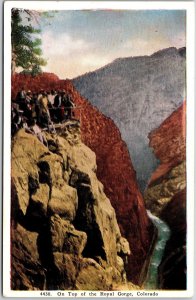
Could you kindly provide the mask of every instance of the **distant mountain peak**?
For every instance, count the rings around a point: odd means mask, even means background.
[[[111,63],[95,71],[76,78],[72,81],[77,90],[94,105],[98,107],[104,114],[113,119],[116,124],[120,129],[122,137],[127,144],[136,170],[140,185],[143,189],[157,163],[155,158],[148,146],[148,133],[157,127],[175,110],[181,105],[184,98],[186,61],[185,59],[186,47],[178,49],[174,47],[170,47],[156,52],[149,56],[142,56],[119,58],[115,60]]]
[[[180,51],[178,50],[182,49],[186,49],[185,47],[178,49],[175,47],[171,47],[167,48],[157,51],[150,56],[153,57],[162,57],[168,55],[179,55],[180,53]]]

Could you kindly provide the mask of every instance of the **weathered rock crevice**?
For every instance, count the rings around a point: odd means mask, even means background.
[[[100,289],[105,290],[112,289],[113,284],[121,283],[126,281],[126,276],[124,262],[130,254],[129,244],[126,239],[122,238],[117,222],[115,212],[103,190],[103,186],[98,180],[95,173],[96,167],[96,155],[80,141],[80,133],[77,126],[70,129],[63,125],[57,134],[46,134],[46,138],[52,146],[52,151],[48,149],[34,136],[22,129],[17,133],[12,142],[12,228],[11,249],[12,261],[11,288],[17,290],[86,289],[95,290]],[[77,138],[74,143],[70,136],[74,133]]]

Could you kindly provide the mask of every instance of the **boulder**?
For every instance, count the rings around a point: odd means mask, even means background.
[[[12,245],[11,256],[11,274],[12,278],[11,283],[11,288],[14,290],[41,290],[45,289],[46,285],[46,271],[42,265],[39,259],[39,255],[37,247],[37,242],[38,234],[34,232],[29,231],[19,224],[11,230]]]
[[[85,232],[80,232],[82,231],[75,230],[74,226],[69,222],[71,221],[64,220],[59,217],[59,215],[55,215],[51,217],[50,222],[50,230],[51,238],[52,250],[53,252],[57,251],[60,252],[67,253],[79,256],[81,255],[83,251],[87,241],[87,236]]]
[[[38,189],[36,191],[31,197],[31,203],[30,203],[32,208],[31,211],[32,214],[44,215],[45,217],[47,214],[47,209],[49,198],[49,186],[46,184],[40,184]]]
[[[52,269],[50,269],[49,273],[48,284],[50,288],[50,289],[59,290],[64,290],[68,289],[73,288],[73,287],[75,283],[77,272],[77,267],[74,263],[74,258],[68,254],[63,253],[59,252],[54,252],[53,255],[54,264]]]
[[[117,253],[118,253],[122,256],[129,256],[131,253],[128,241],[125,238],[121,237],[120,238],[117,244]]]
[[[67,254],[68,253],[80,256],[82,253],[84,249],[87,242],[87,236],[85,232],[77,231],[78,230],[73,230],[71,231],[67,231],[66,234],[64,243],[63,248],[63,252],[64,250]]]
[[[82,260],[80,268],[81,268],[81,270],[78,275],[76,280],[76,284],[75,285],[77,290],[101,290],[99,289],[106,290],[110,290],[112,287],[112,283],[111,279],[107,277],[105,270],[97,263],[93,260],[88,258]]]
[[[84,144],[80,142],[75,144],[71,143],[67,140],[62,137],[63,133],[57,138],[58,150],[58,154],[60,154],[64,159],[64,161],[68,161],[69,167],[71,167],[71,169],[77,169],[81,172],[88,173],[86,172],[91,171],[95,172],[97,168],[96,161],[96,156],[94,152],[88,147]]]
[[[56,187],[60,189],[63,185],[64,184],[63,175],[63,159],[58,155],[54,153],[50,154],[52,155],[49,155],[42,157],[38,164],[40,171],[40,177],[44,179],[41,180],[48,180],[48,183],[54,187]]]
[[[170,169],[170,171],[164,175],[165,176],[160,179],[162,180],[157,181],[150,185],[148,189],[145,191],[144,195],[146,203],[147,208],[151,210],[154,215],[160,216],[160,215],[163,210],[171,200],[174,195],[182,190],[186,187],[186,162],[184,161],[175,167]]]
[[[25,215],[29,203],[30,195],[35,192],[39,185],[39,175],[37,165],[37,163],[40,157],[49,153],[48,149],[34,136],[32,134],[26,133],[24,129],[20,129],[12,141],[12,158],[11,162],[12,172],[12,180],[15,187],[18,201],[18,205],[21,212]]]
[[[78,204],[78,200],[77,193],[76,189],[75,189],[68,185],[64,182],[64,183],[61,188],[57,188],[56,186],[52,186],[51,193],[51,197],[48,205],[48,209],[51,214],[57,214],[69,220],[73,221],[75,217]]]

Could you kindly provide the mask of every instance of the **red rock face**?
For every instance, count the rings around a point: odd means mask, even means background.
[[[105,187],[105,192],[115,209],[119,226],[121,230],[122,235],[128,239],[132,253],[129,259],[127,269],[128,277],[132,282],[137,283],[142,282],[141,274],[142,268],[146,259],[149,255],[149,249],[151,245],[154,229],[152,224],[147,216],[142,196],[138,188],[135,171],[133,168],[126,144],[122,141],[120,133],[112,120],[106,117],[95,108],[74,89],[70,81],[60,80],[52,74],[41,75],[33,78],[29,76],[20,75],[16,74],[12,80],[12,95],[13,100],[20,89],[23,85],[25,89],[29,89],[33,92],[37,92],[41,89],[51,90],[52,88],[59,89],[64,89],[72,95],[72,98],[77,107],[75,111],[76,118],[80,118],[82,137],[84,143],[96,153],[98,170],[98,177]]]
[[[22,74],[16,74],[12,76],[12,78],[11,83],[12,81],[11,90],[11,95],[14,100],[18,92],[23,86],[25,90],[30,90],[33,92],[38,92],[42,89],[47,90],[45,91],[50,90],[56,88],[63,88],[63,86],[67,84],[65,80],[61,81],[59,79],[55,74],[51,73],[43,73],[38,76],[34,77],[28,75]]]
[[[160,165],[152,175],[150,180],[149,185],[150,186],[155,183],[158,179],[164,176],[170,170],[181,162],[185,160],[186,156],[186,102],[184,102],[182,106],[177,110],[170,115],[160,126],[160,127],[156,129],[149,134],[150,145],[153,149],[156,157],[161,161]]]
[[[181,290],[186,289],[186,189],[185,184],[177,180],[179,175],[180,176],[185,178],[186,174],[176,173],[176,181],[178,185],[174,182],[172,187],[170,181],[171,199],[163,208],[160,217],[167,222],[171,230],[171,236],[167,243],[162,261],[159,267],[159,288],[164,289]],[[175,167],[178,168],[186,160],[186,105],[185,101],[180,108],[174,112],[163,122],[159,128],[155,130],[149,135],[150,145],[154,150],[155,154],[160,160],[160,164],[159,166],[152,175],[147,191],[159,185],[163,199],[166,192],[164,182],[171,179],[168,174],[171,174]]]

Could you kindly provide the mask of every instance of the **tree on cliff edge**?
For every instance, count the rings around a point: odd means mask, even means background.
[[[26,71],[34,75],[41,72],[41,66],[46,65],[46,61],[42,58],[42,51],[40,47],[41,45],[41,39],[33,37],[34,35],[39,34],[40,30],[33,27],[30,22],[34,16],[35,18],[34,12],[30,11],[24,11],[28,16],[29,25],[22,25],[21,10],[13,8],[11,16],[11,27],[12,31],[11,33],[12,55],[12,74],[14,74],[16,70],[16,67],[22,67],[24,71]]]

